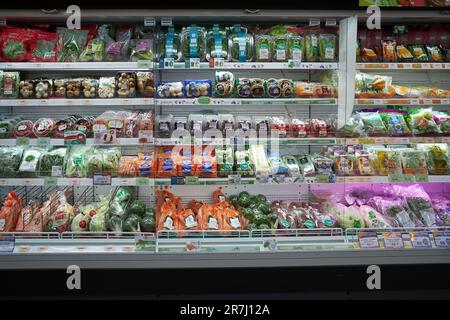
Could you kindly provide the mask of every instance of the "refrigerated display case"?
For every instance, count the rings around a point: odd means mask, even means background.
[[[396,26],[395,15],[385,14],[382,31],[366,31],[363,13],[350,11],[264,12],[250,15],[244,12],[216,10],[213,17],[200,10],[196,15],[180,10],[105,11],[85,10],[82,31],[63,28],[65,16],[58,14],[7,12],[1,35],[0,74],[0,187],[2,199],[0,215],[0,268],[8,271],[62,269],[74,264],[83,269],[111,271],[193,269],[231,269],[281,270],[288,268],[323,270],[369,266],[400,266],[405,273],[408,268],[438,268],[449,264],[450,219],[449,106],[450,49],[448,19],[437,12],[401,12],[406,29]],[[435,23],[424,27],[416,24],[424,16],[435,17]],[[49,23],[44,29],[33,23]],[[17,38],[17,34],[27,34],[29,38]]]

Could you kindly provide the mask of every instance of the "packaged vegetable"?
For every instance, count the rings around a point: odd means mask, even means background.
[[[320,52],[319,43],[319,36],[320,35],[313,31],[312,32],[308,32],[305,36],[304,40],[305,44],[305,61],[310,62],[318,62],[319,60],[319,50]]]
[[[53,131],[55,128],[55,122],[53,119],[49,118],[40,118],[34,123],[33,128],[33,134],[37,137],[47,137],[51,136]]]
[[[272,61],[277,62],[284,62],[288,60],[288,37],[285,35],[281,35],[277,36],[272,36]]]
[[[436,222],[437,226],[450,226],[450,200],[443,198],[433,198],[432,200],[433,208],[436,213]]]
[[[171,115],[162,115],[156,117],[156,123],[158,135],[158,137],[163,138],[168,138],[170,137],[173,130],[173,116]]]
[[[447,152],[448,152],[448,144],[424,144],[422,145],[418,145],[417,148],[424,151],[426,156],[427,165],[429,174],[440,175],[445,175],[449,173],[449,160]]]
[[[14,177],[21,163],[23,151],[23,147],[0,147],[0,177],[9,178]]]
[[[38,99],[48,99],[52,94],[52,82],[51,80],[47,80],[41,79],[43,80],[37,80],[34,82],[34,86],[35,98]]]
[[[197,98],[201,96],[210,96],[212,95],[211,90],[211,80],[186,80],[182,83],[184,83],[184,87],[185,95],[188,98]]]
[[[35,32],[29,29],[23,29],[10,27],[6,27],[2,29],[1,34],[2,41],[1,42],[1,54],[0,56],[3,61],[12,62],[18,62],[27,61],[30,53],[30,49],[29,46],[31,41],[35,36]]]
[[[84,49],[80,55],[80,61],[85,62],[99,62],[104,60],[105,52],[105,41],[101,38],[96,38],[89,41]]]
[[[261,34],[257,34],[256,36],[255,34],[255,60],[259,62],[268,62],[272,61],[272,40],[270,35]]]
[[[355,82],[355,94],[356,98],[390,98],[395,95],[395,91],[391,85],[392,81],[392,77],[357,72]]]
[[[407,136],[411,135],[411,131],[406,123],[403,112],[399,111],[391,110],[381,110],[380,115],[385,125],[387,130],[387,134],[391,136]]]
[[[371,48],[363,48],[361,51],[361,56],[362,62],[378,62],[379,60],[379,58],[375,50]]]
[[[187,27],[183,27],[181,34],[182,55],[185,60],[188,60],[192,58],[197,58],[201,61],[205,61],[206,55],[206,49],[205,51],[206,43],[206,31],[203,27],[198,27],[195,25]]]
[[[301,155],[303,156],[299,156],[297,159],[301,172],[304,177],[314,176],[315,174],[315,170],[313,162],[311,156],[307,155]]]
[[[390,228],[392,227],[390,222],[387,218],[370,206],[366,205],[362,205],[359,207],[359,211],[362,217],[363,217],[364,223],[368,228]]]
[[[146,38],[140,39],[133,39],[131,42],[131,50],[130,48],[131,53],[130,55],[131,61],[135,61],[144,60],[152,61],[154,56],[153,53],[153,38],[152,38],[148,36]]]
[[[233,132],[235,125],[234,116],[231,114],[220,114],[218,115],[219,125],[219,130],[221,130],[224,137],[231,137],[231,135],[235,132]]]
[[[439,46],[433,45],[427,45],[426,47],[428,55],[430,62],[443,62],[444,60],[444,59],[443,55]]]
[[[420,221],[423,225],[427,227],[431,227],[436,226],[436,214],[433,210],[431,200],[429,196],[425,191],[422,186],[418,184],[416,184],[406,187],[405,186],[395,185],[394,188],[399,196],[399,197],[403,198],[406,204],[411,211]]]
[[[396,47],[396,41],[394,40],[382,40],[381,43],[383,55],[383,61],[386,62],[396,62],[397,60]]]
[[[56,46],[57,44],[57,34],[54,32],[47,32],[35,30],[34,33],[34,37],[31,39],[29,44],[30,48],[30,55],[28,59],[31,62],[56,62],[57,58]]]
[[[97,97],[98,84],[98,80],[96,79],[83,79],[81,82],[82,92],[83,96],[88,99]]]
[[[398,151],[394,149],[387,151],[387,156],[385,159],[386,161],[385,166],[387,170],[388,175],[398,175],[403,173],[402,162],[402,155],[401,151]]]
[[[66,166],[65,175],[70,178],[83,178],[87,177],[88,168],[87,167],[87,163],[89,156],[93,151],[91,147],[85,146],[72,146],[69,151],[69,154],[67,159]]]
[[[41,210],[40,203],[36,201],[32,201],[29,205],[25,206],[21,211],[15,227],[15,232],[43,232],[43,225],[42,214]]]
[[[30,80],[23,81],[23,80],[19,82],[19,98],[23,99],[32,98],[34,97],[34,81]]]
[[[57,98],[65,98],[66,96],[66,80],[64,79],[56,79],[53,81],[54,87],[54,97]]]
[[[23,154],[22,160],[17,171],[17,175],[20,177],[35,178],[38,174],[38,164],[41,157],[45,152],[45,149],[40,148],[36,147],[30,147],[25,150]]]
[[[229,97],[233,96],[234,88],[234,74],[228,71],[216,71],[215,76],[214,88],[214,92],[213,93],[215,97]]]
[[[110,37],[102,31],[102,25],[99,29],[99,33],[101,33],[103,38],[106,42],[105,55],[105,59],[108,61],[128,61],[128,52],[130,44],[131,39],[132,27],[128,26],[121,26],[117,27],[116,32],[116,36],[115,40]]]
[[[84,30],[70,29],[58,27],[57,30],[57,38],[58,62],[74,62],[78,61],[81,53],[86,44],[88,35],[88,30]]]
[[[67,154],[67,148],[61,148],[55,148],[44,153],[42,155],[39,162],[39,176],[47,176],[62,177],[64,174],[65,162]]]
[[[116,76],[116,89],[117,87],[116,93],[119,98],[135,97],[136,95],[136,73],[134,72],[119,72]]]
[[[425,155],[423,151],[419,150],[405,150],[401,152],[402,159],[403,173],[415,175],[420,174],[427,174],[428,170],[427,169]]]
[[[408,123],[414,135],[427,134],[439,134],[440,132],[439,128],[433,118],[432,109],[430,108],[423,109],[417,109],[409,110]]]
[[[336,45],[337,47],[336,36],[333,34],[320,34],[319,37],[319,61],[325,62],[336,61]]]
[[[396,46],[396,54],[400,62],[408,62],[413,60],[413,56],[407,47],[403,45],[400,44]]]
[[[295,81],[294,84],[294,89],[297,97],[300,98],[313,98],[315,93],[314,90],[314,84],[312,83],[300,81]]]
[[[235,153],[236,163],[236,170],[237,174],[238,174],[245,177],[252,176],[254,175],[254,165],[251,160],[249,151],[241,151],[237,150]]]
[[[225,60],[223,61],[229,61],[229,47],[228,42],[227,33],[225,29],[221,28],[220,29],[218,25],[214,25],[212,29],[207,33],[207,40],[206,46],[207,44],[206,60],[209,61],[213,58],[214,59],[220,58]]]
[[[242,28],[241,26],[236,26],[233,30],[233,32],[230,36],[230,46],[231,55],[230,53],[231,61],[242,62],[252,62],[254,55],[253,51],[254,45],[254,40],[252,35],[248,34],[246,28]]]
[[[359,112],[358,115],[361,119],[364,125],[364,129],[366,133],[370,136],[382,136],[386,135],[387,131],[387,130],[381,117],[379,113],[377,112]]]
[[[288,39],[288,59],[291,60],[302,61],[304,60],[305,50],[304,38],[302,36],[296,35],[291,35]]]
[[[284,117],[271,117],[270,120],[270,130],[272,135],[276,134],[278,138],[286,138],[289,132],[289,125],[287,121]]]
[[[256,78],[238,78],[236,81],[236,95],[241,98],[261,98],[266,96],[266,83],[264,79]]]
[[[3,205],[0,211],[0,232],[11,232],[15,231],[16,225],[21,213],[22,209],[22,198],[13,191],[11,190],[5,198]]]
[[[371,161],[370,160],[370,156],[368,152],[360,150],[356,150],[358,151],[355,151],[355,158],[357,173],[359,175],[374,175],[375,172],[374,172]]]
[[[286,165],[288,175],[292,177],[298,177],[300,174],[300,169],[297,161],[295,157],[291,156],[283,156],[283,160]]]
[[[29,120],[22,120],[16,124],[14,128],[14,137],[28,137],[33,136],[33,122]]]
[[[168,27],[167,33],[159,35],[159,39],[160,49],[157,51],[161,54],[161,59],[174,59],[174,63],[182,60],[182,56],[181,43],[180,34],[176,33],[173,27]]]
[[[265,137],[269,137],[270,132],[269,117],[265,116],[257,116],[253,118],[254,126],[257,133],[258,137],[262,138]]]
[[[331,122],[330,119],[320,119],[314,118],[310,120],[310,136],[313,137],[325,137],[332,136],[333,127]]]
[[[271,173],[274,175],[279,175],[277,174],[286,175],[288,172],[288,168],[285,163],[283,158],[280,157],[275,155],[269,155],[268,157],[270,168],[271,166]]]
[[[81,96],[82,91],[81,90],[81,79],[70,79],[66,80],[66,98],[72,99],[75,98],[80,98]]]
[[[354,164],[354,157],[351,155],[343,153],[337,153],[335,156],[335,163],[334,165],[336,174],[342,176],[354,175],[354,169],[355,171]]]
[[[116,82],[114,77],[100,77],[99,82],[98,90],[98,94],[99,98],[114,98],[115,96]]]
[[[157,89],[157,97],[162,98],[182,98],[184,95],[184,87],[182,82],[162,82],[158,84]]]
[[[418,62],[428,62],[429,60],[425,49],[423,45],[412,45],[408,47],[413,56],[413,61]]]
[[[341,136],[350,138],[359,137],[365,135],[364,129],[364,125],[362,121],[359,116],[353,115],[348,119],[348,120],[345,125],[338,130],[338,135]]]
[[[13,99],[18,97],[19,89],[19,74],[18,72],[14,72],[0,71],[0,97],[3,98],[13,98]]]
[[[143,97],[153,97],[154,95],[154,77],[153,72],[138,72],[136,73],[137,81],[137,92],[138,96]]]
[[[249,150],[250,158],[253,163],[255,167],[255,173],[258,175],[262,174],[263,175],[267,174],[268,175],[270,171],[270,166],[267,159],[265,150],[263,145],[261,145],[251,144]]]

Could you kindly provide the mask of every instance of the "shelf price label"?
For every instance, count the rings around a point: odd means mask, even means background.
[[[229,184],[241,184],[241,176],[239,175],[229,175],[228,178]]]
[[[27,137],[20,137],[16,138],[16,145],[19,146],[28,146],[30,142],[29,138]]]
[[[44,180],[44,186],[50,186],[57,185],[57,178],[55,177],[45,177]]]
[[[386,233],[382,233],[381,236],[383,240],[384,247],[388,249],[397,249],[404,248],[404,242],[401,233],[392,233],[388,232]]]
[[[199,177],[195,176],[188,176],[186,177],[185,178],[185,184],[188,185],[196,185],[200,184],[199,179]]]
[[[450,248],[450,232],[442,231],[435,231],[433,232],[432,232],[436,247],[441,248]]]
[[[316,183],[329,183],[329,176],[327,175],[317,175],[316,178]]]
[[[94,174],[93,179],[93,185],[111,185],[111,173],[107,172],[98,172]]]
[[[214,58],[213,61],[213,67],[216,68],[223,68],[224,66],[224,59],[222,58]]]
[[[183,176],[172,176],[171,179],[171,185],[184,185],[185,183],[185,177]]]
[[[429,236],[428,233],[420,232],[411,232],[410,235],[411,242],[413,247],[416,248],[430,248],[431,246],[431,241]]]
[[[165,69],[173,69],[175,65],[174,60],[174,58],[164,58],[164,62],[163,67]]]
[[[136,185],[139,186],[149,186],[150,184],[150,179],[145,177],[137,177],[136,180]]]
[[[150,60],[138,60],[137,62],[137,66],[138,68],[147,69],[151,69],[153,66],[152,61]]]
[[[426,174],[417,174],[415,177],[415,181],[418,182],[428,182],[429,180],[428,174],[424,173]]]
[[[48,148],[50,145],[50,141],[51,141],[49,137],[38,137],[37,139],[37,143],[36,143],[38,147],[44,148]]]
[[[11,237],[12,238],[4,238],[0,239],[0,254],[1,252],[6,253],[11,253],[14,251],[15,245],[15,238]],[[0,224],[2,221],[3,220],[0,220]],[[0,225],[1,227],[1,223]],[[3,227],[2,228],[3,230]]]
[[[188,67],[191,69],[199,69],[200,67],[200,59],[198,58],[189,58],[191,59],[187,59],[186,63],[188,63]]]
[[[388,177],[388,181],[391,182],[414,182],[414,176],[410,174],[389,174]]]
[[[359,244],[361,248],[362,249],[370,249],[379,248],[380,246],[376,232],[361,232],[357,234]]]

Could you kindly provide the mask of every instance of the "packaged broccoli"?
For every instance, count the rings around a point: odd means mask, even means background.
[[[225,29],[221,29],[218,25],[214,25],[212,29],[207,34],[207,41],[206,45],[207,47],[206,58],[207,62],[211,60],[211,58],[215,59],[220,58],[225,60],[223,61],[229,61],[229,49],[227,33]]]
[[[236,25],[233,30],[233,34],[231,34],[230,38],[231,42],[230,46],[231,54],[231,61],[242,62],[249,62],[253,61],[254,55],[253,51],[254,47],[254,39],[252,35],[247,33],[247,29],[240,26],[241,25]]]
[[[272,61],[272,40],[270,35],[261,34],[257,34],[256,36],[255,34],[255,60],[259,62],[268,62]]]
[[[336,40],[336,36],[332,34],[320,34],[319,39],[319,60],[323,62],[329,62],[336,61],[336,48],[337,44]]]
[[[181,33],[182,55],[183,59],[187,60],[193,58],[197,58],[201,61],[205,61],[206,55],[206,49],[205,51],[206,43],[206,32],[204,28],[198,27],[195,25],[183,28]]]

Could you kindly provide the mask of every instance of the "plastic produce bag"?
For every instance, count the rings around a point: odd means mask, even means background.
[[[17,171],[21,162],[23,151],[22,147],[16,146],[18,147],[0,147],[0,177],[4,178],[8,178],[15,177]]]
[[[57,58],[57,34],[53,32],[53,33],[46,32],[37,30],[34,30],[35,36],[31,39],[30,44],[30,56],[28,60],[31,62],[56,62]]]
[[[89,31],[87,30],[82,30],[62,28],[58,27],[57,30],[58,41],[57,45],[58,51],[58,62],[74,62],[79,61],[80,55],[85,47]]]
[[[333,34],[320,34],[319,39],[319,60],[323,62],[331,62],[336,60],[336,36]]]
[[[87,177],[88,171],[87,161],[90,155],[93,151],[93,147],[83,146],[72,146],[70,149],[65,171],[67,177],[72,178],[82,178]]]
[[[436,134],[440,133],[439,127],[436,123],[433,118],[432,109],[430,108],[426,108],[424,109],[418,109],[410,110],[408,118],[408,122],[413,134],[417,135],[424,134]]]
[[[105,52],[105,41],[100,38],[96,38],[89,41],[86,47],[80,55],[80,59],[79,60],[83,62],[97,62],[102,61],[104,60]]]
[[[420,174],[426,174],[428,173],[425,156],[424,152],[420,150],[406,150],[401,152],[402,159],[403,173],[415,175]]]
[[[63,176],[64,172],[65,164],[67,153],[67,148],[54,148],[54,149],[46,152],[42,155],[39,164],[39,176],[54,176],[59,177]]]
[[[24,29],[9,27],[5,27],[1,32],[1,52],[0,56],[2,61],[13,62],[18,62],[27,61],[29,57],[29,45],[31,40],[35,37],[35,33],[29,29]]]
[[[361,119],[364,125],[364,129],[366,133],[370,136],[382,136],[386,135],[387,131],[385,126],[379,113],[375,112],[362,112],[358,113],[358,115]]]
[[[41,157],[45,151],[44,149],[36,147],[31,147],[26,149],[23,154],[22,161],[17,171],[18,176],[22,177],[26,177],[33,178],[37,177],[38,171],[38,164]]]
[[[407,187],[396,185],[394,187],[399,197],[403,198],[409,208],[415,215],[425,226],[429,227],[436,226],[436,214],[433,210],[431,200],[429,196],[425,191],[419,184],[415,184]]]
[[[449,172],[449,158],[447,153],[448,151],[448,144],[425,144],[423,145],[418,145],[417,148],[425,152],[428,170],[429,174],[442,175],[447,175]]]
[[[258,34],[256,35],[255,36],[255,60],[259,62],[270,62],[272,59],[272,40],[270,35]]]
[[[405,120],[404,116],[404,112],[392,110],[380,110],[380,115],[385,125],[387,130],[387,134],[391,136],[411,136],[411,131],[408,126]]]
[[[106,41],[105,58],[108,61],[128,61],[128,51],[130,43],[132,31],[132,28],[125,26],[123,27],[118,27],[116,31],[116,39],[114,40],[105,34],[104,35],[104,40]]]

